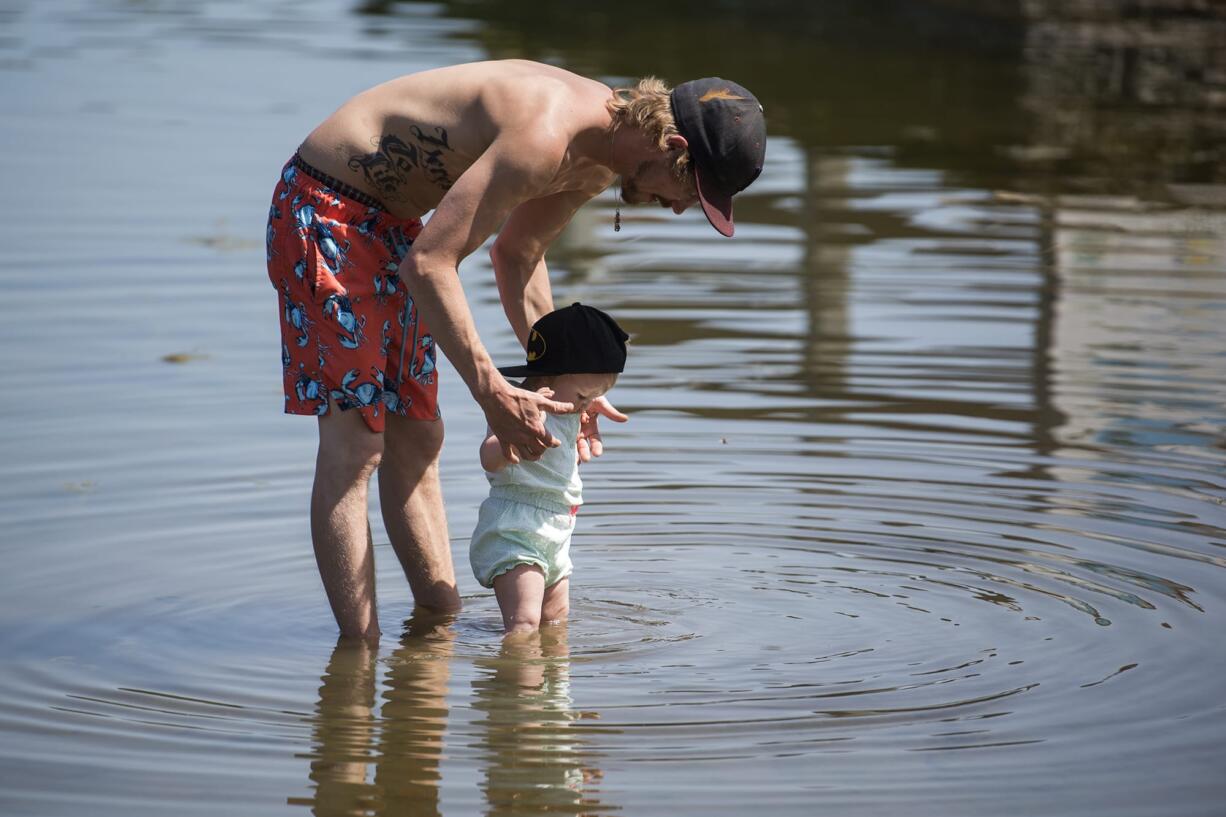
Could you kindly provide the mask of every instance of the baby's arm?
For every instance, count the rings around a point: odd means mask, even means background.
[[[483,468],[488,472],[497,472],[506,466],[510,462],[503,453],[501,443],[495,434],[487,427],[487,435],[480,448],[480,461]]]

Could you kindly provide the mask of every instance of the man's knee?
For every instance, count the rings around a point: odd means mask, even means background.
[[[443,420],[415,420],[389,416],[384,437],[385,464],[406,472],[419,475],[436,466],[442,449],[444,434]]]
[[[386,444],[390,448],[436,453],[441,450],[444,438],[444,424],[442,419],[427,420],[411,419],[389,415],[386,422]]]

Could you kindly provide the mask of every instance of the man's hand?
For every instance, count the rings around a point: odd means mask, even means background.
[[[602,415],[616,422],[623,423],[630,419],[614,407],[602,396],[594,400],[583,414],[577,445],[580,462],[587,462],[603,453],[603,447],[597,423],[598,417]]]
[[[490,428],[499,441],[505,458],[511,463],[518,463],[521,459],[538,460],[547,448],[556,447],[561,443],[544,427],[543,412],[566,414],[574,411],[574,404],[552,401],[552,391],[543,388],[540,392],[533,392],[513,387],[508,384],[494,393],[482,406]]]

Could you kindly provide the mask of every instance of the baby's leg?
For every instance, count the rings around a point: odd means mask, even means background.
[[[531,633],[538,629],[541,619],[543,598],[545,593],[544,580],[544,572],[538,566],[521,564],[496,577],[493,583],[495,592],[502,614],[505,632],[509,635],[516,633]]]
[[[564,622],[568,617],[569,607],[569,577],[560,580],[544,590],[541,613],[541,621],[548,623]]]

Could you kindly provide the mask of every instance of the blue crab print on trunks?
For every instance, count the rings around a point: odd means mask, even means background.
[[[383,432],[387,414],[422,420],[438,419],[436,357],[432,334],[419,321],[416,310],[397,272],[422,227],[420,220],[398,218],[366,201],[358,201],[345,184],[293,159],[283,169],[274,190],[267,229],[267,260],[269,279],[278,294],[285,413],[324,416],[333,408],[357,411],[372,431]]]

